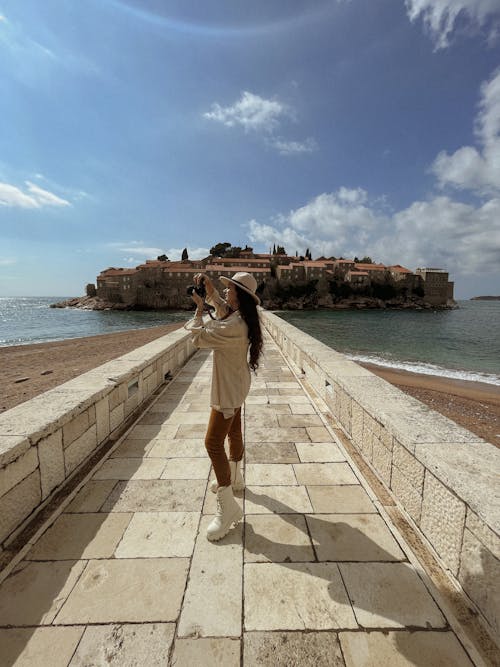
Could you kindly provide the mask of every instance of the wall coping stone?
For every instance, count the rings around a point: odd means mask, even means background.
[[[362,407],[376,422],[380,423],[440,481],[468,505],[496,534],[500,535],[500,495],[497,490],[500,471],[500,451],[494,446],[375,375],[324,344],[268,311],[261,311],[262,319],[279,329],[280,333],[299,348],[306,363],[308,358],[316,364],[326,380],[336,383],[347,395]],[[358,365],[359,372],[352,367]]]
[[[184,343],[190,336],[189,332],[182,330],[172,332],[125,355],[104,364],[0,414],[0,468],[13,461],[26,451],[29,447],[70,421],[75,416],[110,393],[115,387],[127,381],[170,350],[174,353],[176,348]]]

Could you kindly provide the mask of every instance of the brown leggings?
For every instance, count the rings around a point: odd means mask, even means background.
[[[237,409],[232,417],[225,419],[223,413],[212,408],[205,439],[205,446],[212,463],[217,480],[218,486],[228,486],[231,484],[229,463],[224,446],[224,442],[227,435],[229,442],[230,460],[239,462],[242,458],[244,449],[241,426],[241,407]]]

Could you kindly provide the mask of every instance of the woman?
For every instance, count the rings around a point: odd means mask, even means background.
[[[197,274],[194,279],[195,285],[204,285],[206,292],[205,302],[214,307],[217,319],[204,324],[202,319],[204,300],[195,292],[191,293],[197,307],[194,319],[184,326],[191,332],[194,345],[199,348],[213,349],[213,361],[211,395],[211,413],[205,439],[205,445],[213,466],[216,478],[211,488],[217,495],[217,513],[207,530],[207,539],[218,540],[227,534],[231,527],[241,519],[243,514],[233,495],[233,491],[245,488],[240,468],[244,450],[241,426],[241,408],[250,389],[250,369],[256,370],[262,349],[262,334],[257,309],[260,300],[255,293],[257,284],[253,276],[245,272],[237,272],[231,278],[223,277],[219,278],[226,286],[223,300],[207,275]],[[227,435],[229,440],[230,458],[226,456],[224,444]]]

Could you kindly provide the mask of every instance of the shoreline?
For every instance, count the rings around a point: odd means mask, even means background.
[[[89,336],[21,345],[0,347],[0,365],[3,374],[2,391],[0,401],[0,414],[9,409],[82,374],[171,332],[183,326],[183,322],[171,324]]]
[[[378,366],[374,364],[357,362],[362,366],[418,400],[494,445],[500,448],[500,386],[481,382],[414,373],[409,371]]]
[[[63,340],[12,346],[0,347],[0,365],[3,371],[2,395],[0,401],[0,413],[55,387],[75,377],[183,326],[182,322],[173,324]],[[500,448],[500,386],[486,383],[414,373],[406,370],[389,368],[369,363],[356,362],[375,374],[494,445]]]

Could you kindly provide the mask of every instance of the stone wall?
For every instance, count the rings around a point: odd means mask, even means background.
[[[107,440],[118,435],[128,420],[165,380],[167,373],[174,374],[195,351],[187,331],[178,330],[103,365],[5,412],[0,415],[0,553],[12,540],[29,519],[52,497]]]
[[[457,580],[475,604],[490,633],[497,637],[500,631],[500,495],[498,482],[500,470],[500,451],[493,446],[330,348],[269,312],[261,311],[263,323],[285,355],[323,399],[354,445],[434,549],[453,578]]]

